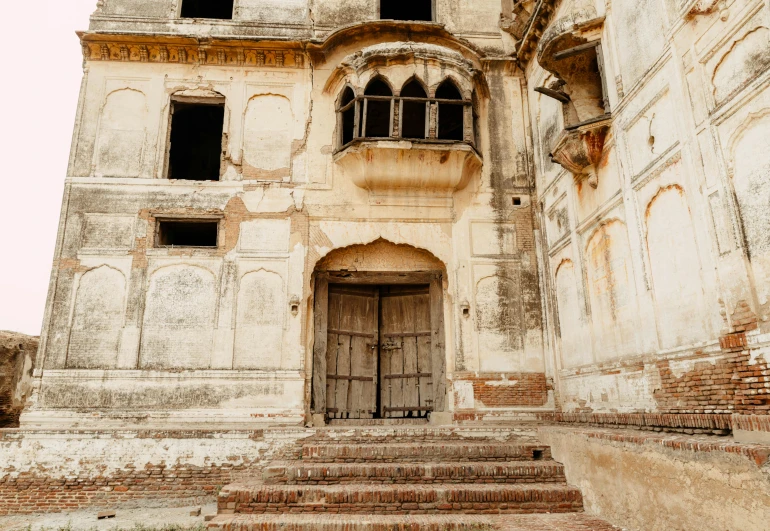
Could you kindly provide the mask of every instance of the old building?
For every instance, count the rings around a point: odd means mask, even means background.
[[[87,31],[80,33],[85,68],[32,400],[20,419],[24,429],[222,430],[335,425],[346,422],[492,426],[534,420],[720,434],[761,468],[769,454],[743,443],[770,442],[770,300],[770,0],[229,0],[100,0]],[[586,440],[557,431],[549,436],[597,513],[633,527],[674,529],[675,512],[627,514],[607,501],[606,491],[632,499],[639,494],[595,481],[595,468],[568,456]],[[733,497],[734,510],[707,515],[725,529],[760,529],[770,490],[753,464],[745,472],[758,494]],[[245,435],[231,435],[226,449],[178,442],[213,467],[248,448]],[[716,489],[691,487],[717,501],[730,483],[729,465]],[[685,488],[660,481],[647,490],[682,497]],[[123,452],[151,452],[152,442],[116,442]],[[297,436],[271,431],[260,451]],[[244,499],[224,493],[221,507],[229,511]],[[692,530],[708,526],[693,516]],[[723,446],[695,446],[711,453]]]
[[[324,418],[451,418],[451,413],[508,415],[520,408],[554,410],[544,338],[524,76],[511,55],[511,38],[499,29],[499,2],[478,2],[472,11],[456,2],[376,2],[238,1],[232,10],[221,2],[109,0],[101,3],[82,39],[85,70],[50,301],[40,353],[36,398],[23,419],[26,426],[55,427],[127,425],[235,427],[260,420],[295,424]]]

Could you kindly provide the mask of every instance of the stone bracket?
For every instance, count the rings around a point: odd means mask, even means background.
[[[596,167],[601,160],[606,137],[610,129],[611,117],[604,117],[603,119],[568,129],[563,131],[550,155],[552,160],[562,166],[573,174],[576,184],[586,181],[594,190],[598,185],[598,176]]]

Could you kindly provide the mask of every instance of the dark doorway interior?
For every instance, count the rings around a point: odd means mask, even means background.
[[[182,5],[181,18],[204,18],[229,20],[233,18],[234,0],[184,0]]]
[[[224,105],[209,105],[178,103],[174,102],[171,127],[168,179],[173,179],[206,181],[218,181],[220,177],[223,127],[224,123]]]
[[[433,20],[432,0],[381,0],[381,11],[380,18],[386,20],[421,21],[425,21],[429,22]]]

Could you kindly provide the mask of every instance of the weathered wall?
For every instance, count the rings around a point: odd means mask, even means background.
[[[236,0],[233,15],[234,24],[229,21],[205,20],[194,21],[178,18],[181,11],[181,0],[103,0],[92,17],[90,29],[95,30],[106,30],[164,32],[182,35],[187,34],[206,35],[294,37],[301,36],[307,38],[327,35],[342,27],[379,19],[379,0]],[[445,25],[450,32],[475,40],[483,48],[498,51],[504,49],[498,27],[501,10],[500,0],[435,0],[434,22]]]
[[[10,332],[0,331],[0,428],[18,427],[19,417],[32,392],[32,374],[34,366],[35,355],[38,347],[38,338]]]
[[[204,503],[212,501],[221,487],[236,480],[259,476],[264,463],[290,448],[293,442],[308,434],[303,432],[266,434],[260,431],[206,432],[175,432],[171,431],[57,432],[0,431],[0,515],[59,512],[81,508],[136,506],[150,499],[161,506],[182,503]]]
[[[766,311],[765,243],[769,233],[759,207],[766,209],[769,158],[767,149],[770,43],[770,9],[766,1],[688,2],[653,0],[632,3],[578,0],[561,2],[549,22],[551,29],[572,18],[588,24],[582,38],[600,41],[611,119],[604,147],[595,169],[598,183],[577,182],[571,173],[549,159],[564,126],[560,103],[533,90],[548,85],[556,78],[533,57],[526,68],[539,206],[541,210],[549,313],[549,332],[561,406],[567,411],[624,412],[640,411],[722,413],[751,409],[760,414],[770,407],[766,350],[770,337]]]
[[[554,458],[564,464],[568,481],[582,490],[586,511],[631,531],[662,529],[674,531],[700,531],[706,529],[757,531],[766,529],[770,511],[770,469],[767,458],[767,447],[757,447],[758,453],[752,453],[752,447],[724,443],[712,437],[698,440],[672,437],[648,436],[635,432],[549,427],[538,430],[543,441],[551,446]]]
[[[23,419],[27,426],[177,424],[236,426],[261,421],[301,423],[309,405],[313,335],[313,272],[320,261],[339,248],[354,253],[334,267],[364,269],[392,262],[398,270],[443,269],[445,339],[448,376],[461,382],[464,409],[551,408],[543,348],[542,311],[527,158],[527,135],[522,78],[511,60],[493,56],[504,40],[498,27],[499,1],[475,2],[472,11],[461,0],[438,1],[439,26],[370,23],[341,29],[343,24],[372,20],[376,1],[349,2],[341,19],[339,2],[237,2],[235,20],[213,23],[177,19],[174,1],[161,6],[107,0],[97,11],[82,44],[86,65],[71,160],[33,404]],[[377,163],[339,154],[336,103],[346,85],[360,95],[373,76],[382,75],[397,94],[410,78],[417,77],[431,96],[448,77],[474,106],[477,125],[464,127],[465,144],[431,158],[404,142],[368,150],[385,162]],[[166,180],[171,98],[216,98],[226,99],[220,182]],[[220,222],[217,249],[169,249],[156,246],[158,218],[205,216]],[[227,38],[240,31],[266,37],[281,31],[293,39],[281,44]],[[416,255],[382,257],[382,247],[395,244],[419,250]],[[492,393],[473,384],[477,372],[481,378],[507,382]],[[161,42],[132,31],[187,34]],[[202,34],[217,36],[200,47],[187,37]],[[126,40],[99,33],[106,29],[126,31]],[[311,43],[308,9],[319,29]],[[404,157],[387,158],[395,149],[404,149]],[[451,172],[457,182],[443,183]]]

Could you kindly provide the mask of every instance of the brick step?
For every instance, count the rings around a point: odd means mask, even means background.
[[[222,489],[218,497],[219,514],[299,513],[304,512],[335,513],[404,514],[431,514],[454,513],[480,514],[515,513],[523,514],[579,512],[583,510],[582,496],[579,490],[568,485],[538,484],[517,485],[491,484],[374,485],[370,484],[344,485],[264,485],[260,481],[233,483]]]
[[[382,426],[401,426],[410,425],[423,426],[428,424],[428,419],[422,418],[393,418],[391,419],[333,419],[329,420],[327,425],[333,427],[359,427]]]
[[[546,445],[526,443],[472,442],[450,442],[444,443],[429,442],[420,444],[410,443],[393,443],[360,445],[340,444],[303,444],[301,456],[302,460],[343,463],[376,461],[439,462],[476,461],[516,461],[551,460],[551,449]]]
[[[485,462],[467,462],[417,463],[325,463],[311,464],[304,462],[276,463],[266,468],[263,477],[266,484],[325,484],[375,482],[380,483],[505,483],[566,482],[563,465],[553,461]]]
[[[508,426],[486,426],[464,427],[458,426],[446,427],[438,427],[426,425],[383,425],[379,426],[343,425],[314,429],[308,440],[329,440],[367,443],[373,440],[400,442],[433,440],[438,441],[469,440],[492,440],[503,441],[521,438],[529,440],[537,439],[537,424],[531,424]]]
[[[500,516],[472,515],[369,515],[364,514],[348,515],[335,514],[235,515],[220,515],[209,523],[209,529],[220,531],[487,531],[613,531],[619,529],[597,518],[581,513],[565,514],[512,515]]]

